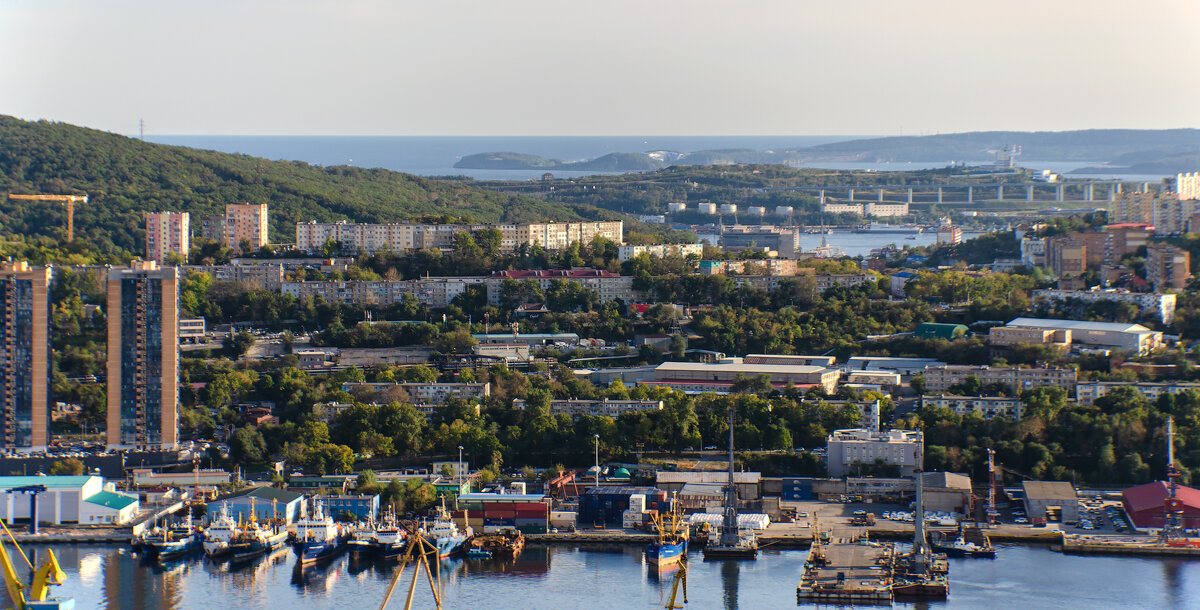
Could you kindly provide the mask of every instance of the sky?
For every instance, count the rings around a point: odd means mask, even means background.
[[[151,134],[372,135],[908,135],[1000,129],[1025,130],[1200,127],[1200,3],[1193,0],[1006,0],[760,0],[351,0],[121,1],[0,0],[0,114],[62,121],[125,134],[137,134],[140,119]]]

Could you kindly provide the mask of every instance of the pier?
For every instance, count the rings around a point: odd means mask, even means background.
[[[803,576],[797,589],[797,602],[868,604],[890,604],[893,598],[892,590],[895,550],[892,544],[859,542],[855,543],[835,543],[824,545],[815,545],[810,549]]]

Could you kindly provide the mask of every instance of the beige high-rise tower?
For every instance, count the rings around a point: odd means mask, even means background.
[[[268,204],[250,204],[230,204],[226,206],[225,224],[224,228],[226,245],[230,248],[240,250],[243,241],[247,241],[252,250],[256,250],[268,244]]]
[[[49,330],[50,316],[49,299],[50,269],[46,267],[32,267],[26,262],[0,262],[0,410],[0,421],[3,449],[10,451],[43,451],[49,443],[49,409],[51,368]]]
[[[169,254],[174,253],[181,254],[186,261],[190,248],[190,219],[188,212],[157,212],[146,214],[146,229],[147,233],[146,260],[153,260],[162,265]]]
[[[107,291],[108,338],[107,379],[107,443],[110,448],[169,449],[176,446],[178,439],[178,276],[175,267],[160,268],[155,261],[134,261],[129,268],[114,268],[109,271]]]

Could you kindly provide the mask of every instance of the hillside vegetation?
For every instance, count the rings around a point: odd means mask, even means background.
[[[222,214],[226,203],[263,202],[270,204],[270,241],[286,243],[294,241],[294,222],[306,220],[380,222],[401,220],[425,215],[469,219],[480,222],[503,221],[575,220],[583,218],[617,218],[614,214],[579,205],[548,202],[526,196],[501,194],[458,182],[436,181],[388,170],[313,166],[302,162],[272,161],[246,156],[150,143],[106,132],[47,121],[29,122],[0,114],[0,235],[11,241],[16,236],[62,238],[63,212],[55,203],[8,201],[7,193],[89,194],[90,201],[75,208],[76,241],[106,253],[144,249],[143,211],[188,211],[198,225],[201,216]]]

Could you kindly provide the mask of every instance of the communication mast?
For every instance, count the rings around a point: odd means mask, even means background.
[[[988,457],[988,471],[989,475],[988,492],[988,502],[986,516],[987,522],[990,526],[998,521],[998,512],[996,509],[996,484],[997,486],[995,459],[994,460],[995,453],[992,448],[987,449]]]

